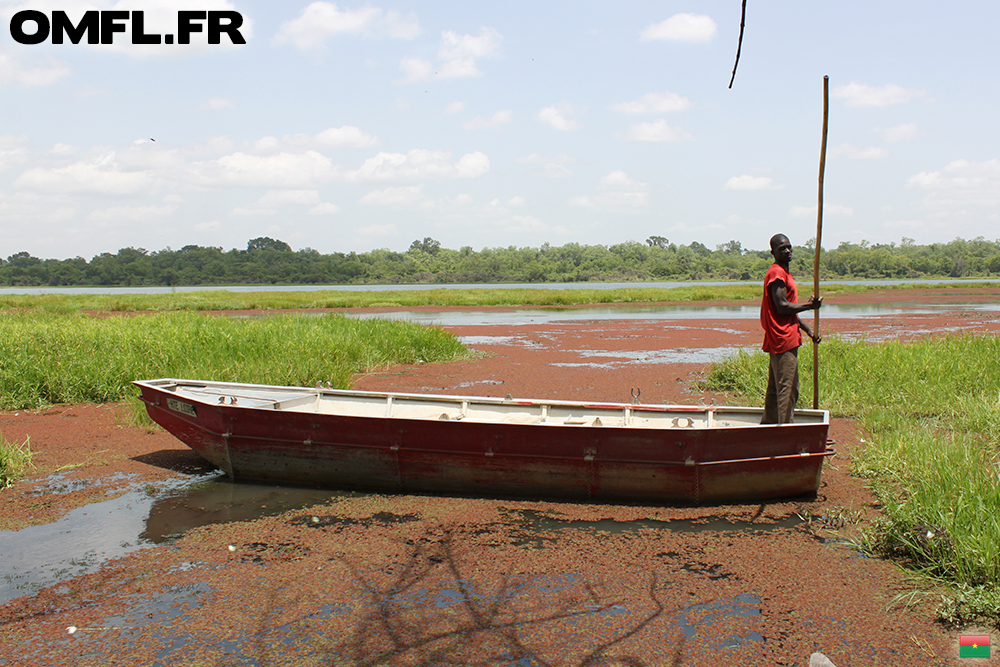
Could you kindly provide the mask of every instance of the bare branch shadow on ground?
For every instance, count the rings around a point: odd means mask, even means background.
[[[406,561],[388,583],[378,584],[355,565],[343,560],[368,598],[367,610],[354,626],[354,631],[333,650],[330,664],[339,667],[375,667],[380,665],[403,664],[422,667],[508,665],[515,667],[552,667],[557,654],[560,664],[582,667],[644,667],[647,663],[637,657],[619,654],[621,643],[645,629],[666,612],[663,604],[657,597],[658,580],[653,572],[646,587],[652,610],[630,624],[583,635],[591,640],[572,647],[573,627],[579,623],[601,624],[607,615],[616,616],[622,606],[602,595],[592,583],[572,576],[540,586],[538,581],[507,572],[497,573],[492,584],[470,580],[473,568],[460,560],[454,530],[439,527],[413,543]],[[681,633],[669,664],[680,666],[685,636]]]

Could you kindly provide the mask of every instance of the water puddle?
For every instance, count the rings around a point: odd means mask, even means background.
[[[617,361],[605,362],[554,362],[549,365],[564,367],[616,368],[632,364],[702,364],[718,362],[736,355],[742,350],[749,352],[756,351],[757,347],[716,347],[714,348],[685,348],[641,351],[579,350],[567,350],[584,358],[592,358],[596,357],[613,359]]]
[[[459,340],[466,346],[485,345],[511,345],[517,343],[523,343],[522,339],[517,336],[499,336],[477,335],[459,336]]]
[[[754,630],[743,634],[732,634],[727,637],[720,637],[712,630],[717,626],[723,626],[722,620],[732,620],[728,617],[749,618],[760,616],[761,598],[755,594],[743,593],[731,599],[691,605],[675,616],[677,625],[688,639],[694,638],[699,627],[706,628],[718,649],[736,648],[750,641],[764,641],[763,636]]]
[[[478,385],[503,385],[505,381],[499,380],[486,379],[488,380],[471,381],[458,384],[457,387],[461,388],[465,388],[472,387]]]
[[[145,528],[145,518],[154,500],[147,487],[133,489],[123,495],[75,509],[55,522],[14,531],[0,531],[0,551],[4,556],[0,561],[0,604],[21,595],[32,594],[43,588],[69,578],[96,571],[107,560],[122,556],[140,547],[139,536]],[[190,481],[184,480],[172,483],[175,489]],[[63,492],[69,492],[77,484],[65,484]],[[170,489],[171,485],[160,485],[163,490]]]
[[[178,492],[166,494],[152,504],[140,539],[156,544],[178,538],[191,529],[212,524],[246,521],[279,514],[313,505],[328,503],[332,498],[353,496],[359,494],[334,490],[242,483],[234,483],[219,472],[210,477]]]
[[[139,549],[171,540],[196,527],[223,522],[247,521],[329,501],[333,497],[342,497],[351,493],[316,489],[232,483],[219,472],[199,475],[188,475],[160,484],[130,484],[124,494],[72,510],[57,521],[16,531],[0,531],[0,604],[23,595],[31,595],[60,581],[97,571],[104,563]],[[43,485],[52,493],[68,493],[91,485],[108,486],[112,494],[112,478],[83,482],[52,475]]]

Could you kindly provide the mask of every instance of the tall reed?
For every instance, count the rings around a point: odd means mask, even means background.
[[[346,387],[355,373],[387,364],[450,360],[469,353],[455,337],[438,328],[377,319],[359,320],[337,315],[278,315],[254,318],[219,317],[200,313],[178,312],[139,316],[93,317],[78,313],[59,315],[30,311],[0,313],[0,409],[22,409],[57,403],[118,401],[133,391],[129,382],[138,378],[169,377],[305,386],[328,381],[339,387]]]
[[[900,559],[928,576],[962,587],[963,605],[949,607],[951,618],[973,619],[980,616],[1000,621],[1000,607],[991,606],[989,591],[1000,584],[1000,338],[991,336],[953,335],[904,343],[896,341],[873,344],[862,341],[827,340],[821,344],[820,405],[839,415],[857,417],[872,437],[855,461],[855,472],[867,477],[885,507],[884,514],[868,537],[871,549]],[[749,402],[761,402],[766,381],[767,357],[762,353],[742,354],[714,366],[706,383],[710,388],[737,393]],[[801,374],[811,376],[811,355],[801,354]],[[811,383],[803,383],[802,404],[811,404]]]
[[[27,470],[32,467],[32,458],[33,454],[30,448],[30,438],[26,438],[23,444],[9,441],[0,432],[0,490],[10,487],[16,480],[24,476]]]

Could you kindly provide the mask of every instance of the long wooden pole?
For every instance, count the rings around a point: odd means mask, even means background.
[[[814,262],[814,297],[820,297],[820,257],[822,234],[825,166],[828,130],[829,102],[829,76],[824,76],[823,114],[822,137],[818,184],[817,232],[816,231]],[[814,344],[813,349],[813,409],[819,409],[819,346]],[[820,314],[818,308],[814,313],[814,335],[819,336]]]

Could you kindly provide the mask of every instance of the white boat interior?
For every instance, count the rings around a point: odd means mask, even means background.
[[[173,392],[178,400],[168,400],[169,408],[186,413],[185,403],[236,405],[244,408],[376,418],[464,421],[491,423],[513,423],[589,427],[616,427],[670,429],[759,426],[763,408],[716,406],[681,406],[627,403],[578,402],[513,398],[388,393],[317,388],[285,387],[232,383],[166,379],[135,383],[153,386]],[[828,423],[828,413],[822,410],[795,410],[796,423]]]

